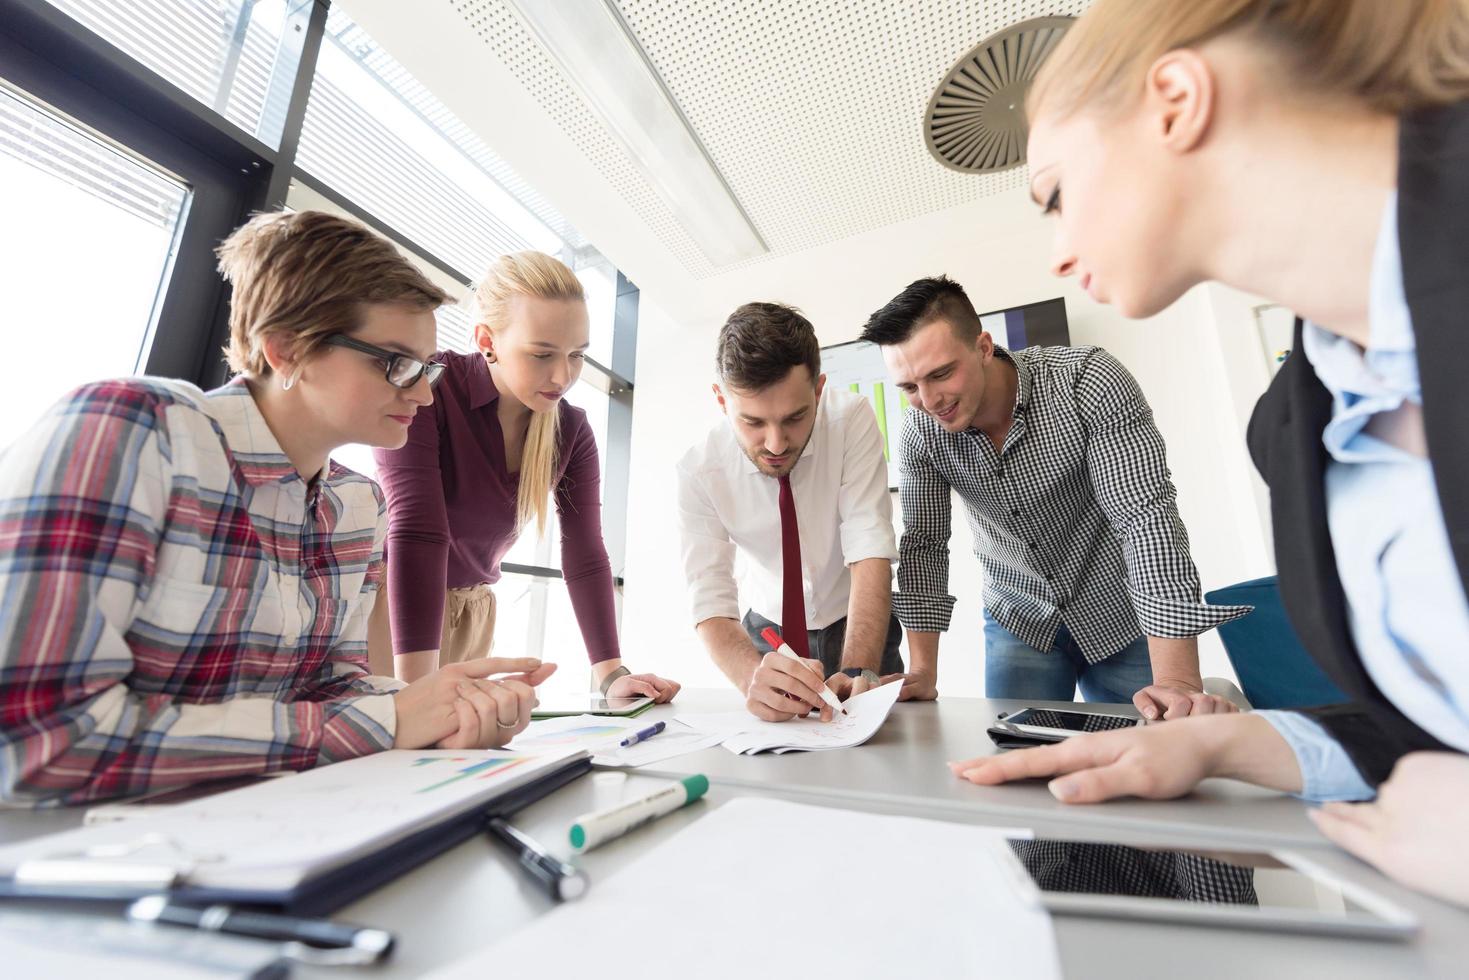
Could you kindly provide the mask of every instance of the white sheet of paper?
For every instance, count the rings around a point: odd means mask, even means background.
[[[792,973],[844,979],[911,976],[1059,980],[1061,973],[1051,921],[1026,881],[1010,875],[995,855],[1004,845],[1002,831],[915,818],[879,815],[765,799],[739,798],[723,804],[605,880],[595,880],[584,899],[557,907],[501,941],[432,975],[437,980],[481,980],[488,976],[577,976],[647,980],[664,977],[756,977]],[[657,937],[645,954],[622,953],[630,936]]]
[[[720,744],[724,735],[699,732],[670,719],[663,732],[623,749],[619,743],[628,733],[646,728],[652,723],[645,719],[626,719],[584,715],[534,721],[506,747],[512,750],[530,753],[582,748],[593,754],[593,764],[606,767],[631,768],[648,765]]]
[[[879,730],[901,693],[901,683],[894,681],[844,701],[848,715],[837,714],[831,722],[823,722],[814,714],[784,722],[766,722],[745,711],[679,715],[678,720],[696,731],[725,734],[724,747],[741,755],[770,750],[825,750],[852,747],[867,741]]]
[[[589,715],[578,715],[535,720],[505,747],[512,751],[534,753],[580,748],[595,754],[617,749],[619,741],[631,732],[648,727],[652,723],[645,720]]]
[[[602,752],[592,756],[595,765],[629,768],[649,765],[719,745],[725,737],[720,734],[700,733],[674,720],[669,722],[665,730],[654,737],[626,748],[618,747],[609,752]]]

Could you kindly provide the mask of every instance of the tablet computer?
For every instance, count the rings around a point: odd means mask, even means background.
[[[1048,838],[1013,838],[1007,841],[1014,874],[1039,892],[1041,903],[1055,914],[1127,919],[1407,941],[1420,929],[1414,915],[1360,886],[1337,878],[1294,851],[1213,851],[1152,848]]]
[[[532,718],[537,719],[588,714],[595,715],[628,717],[638,714],[653,704],[653,698],[645,696],[633,697],[607,698],[595,692],[582,693],[564,693],[551,695],[544,699],[532,710]]]

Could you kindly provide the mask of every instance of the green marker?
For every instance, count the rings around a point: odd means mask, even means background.
[[[643,824],[680,808],[700,798],[707,792],[709,784],[706,776],[698,774],[680,780],[639,799],[578,817],[570,829],[570,842],[575,852],[584,852],[615,838]]]

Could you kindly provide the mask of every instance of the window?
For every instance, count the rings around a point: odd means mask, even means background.
[[[1,260],[27,290],[12,294],[7,319],[46,325],[18,340],[20,357],[43,368],[22,373],[23,385],[0,397],[0,448],[60,393],[86,379],[142,371],[212,386],[224,381],[225,290],[215,270],[214,246],[251,211],[281,208],[333,210],[363,221],[393,242],[457,301],[500,253],[530,248],[556,255],[576,271],[585,288],[591,319],[589,354],[581,380],[566,397],[588,414],[603,466],[604,530],[616,573],[620,571],[630,435],[631,382],[610,372],[614,346],[625,355],[635,340],[635,315],[619,324],[618,289],[635,296],[613,267],[535,191],[336,6],[316,0],[53,0],[10,7],[0,30],[0,169],[12,201]],[[581,640],[560,573],[559,529],[553,516],[547,536],[524,535],[512,551],[498,589],[500,650],[553,656],[567,666],[556,683],[582,687]],[[448,304],[437,312],[439,348],[470,351],[473,325],[467,310]],[[370,448],[355,445],[333,454],[339,462],[369,475],[375,470]],[[106,303],[57,303],[82,291]]]
[[[116,147],[22,95],[0,88],[0,183],[7,191],[6,235],[0,236],[0,264],[12,286],[6,292],[7,356],[30,368],[12,373],[10,383],[0,388],[0,449],[8,445],[65,392],[87,381],[137,372],[152,325],[160,286],[168,271],[179,224],[191,194],[182,182]],[[76,296],[80,290],[91,302],[58,302],[58,298]]]
[[[586,295],[591,321],[588,355],[601,365],[610,365],[612,361],[613,331],[616,302],[616,270],[607,259],[597,252],[589,257],[578,256],[579,260],[573,264]]]
[[[428,254],[477,281],[496,255],[533,248],[555,254],[565,246],[561,238],[502,187],[471,147],[455,141],[441,124],[456,121],[340,11],[330,12],[298,150],[298,167],[401,232]]]
[[[280,145],[289,86],[297,68],[309,4],[293,3],[289,9],[286,0],[128,0],[49,0],[55,6],[187,94],[274,149]]]

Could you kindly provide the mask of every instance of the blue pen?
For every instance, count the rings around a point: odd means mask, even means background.
[[[659,721],[647,728],[640,730],[625,738],[619,743],[621,747],[627,747],[650,738],[664,730],[666,726],[665,722]]]

